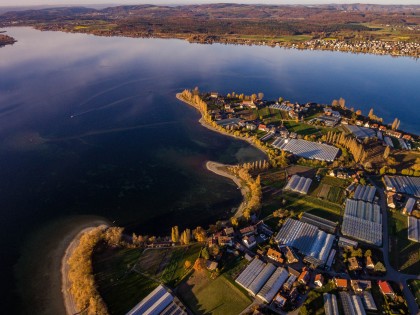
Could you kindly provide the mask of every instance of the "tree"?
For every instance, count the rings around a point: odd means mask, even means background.
[[[258,94],[258,99],[262,100],[264,96],[264,93],[260,92]]]
[[[360,109],[356,111],[356,115],[358,116],[362,115],[362,111]]]
[[[199,242],[204,242],[206,238],[207,235],[205,230],[201,227],[199,226],[194,230],[193,231],[193,235],[195,239]]]
[[[281,104],[283,101],[284,100],[283,97],[279,97],[278,102]]]
[[[372,255],[372,253],[370,249],[367,249],[365,252],[364,256],[367,257],[371,257]]]
[[[190,229],[187,229],[183,231],[181,235],[181,240],[180,240],[182,244],[188,245],[190,243],[191,237],[191,233]]]
[[[386,269],[382,262],[378,261],[375,265],[374,267],[374,271],[376,272],[385,273],[386,271]]]
[[[252,94],[251,96],[251,100],[254,101],[257,99],[257,95],[256,94]]]
[[[190,260],[186,260],[184,264],[184,268],[187,269],[189,269],[190,268],[192,264]]]
[[[172,242],[177,243],[179,242],[179,235],[178,226],[174,226],[173,228],[172,226],[171,237]]]
[[[232,225],[235,227],[237,227],[239,222],[238,223],[238,219],[236,217],[232,217],[230,220]]]
[[[345,99],[341,97],[340,98],[338,101],[339,105],[342,109],[343,109],[347,108],[345,106]]]
[[[368,114],[369,119],[373,119],[374,115],[374,111],[373,108],[371,108]]]
[[[206,262],[204,258],[197,258],[194,264],[194,270],[199,271],[203,270],[205,268],[206,264]]]
[[[388,146],[387,145],[384,151],[384,154],[383,155],[384,159],[387,159],[390,153],[390,147]]]
[[[394,130],[398,129],[400,124],[400,122],[398,118],[395,118],[391,126],[391,129]]]
[[[337,107],[339,105],[338,101],[334,99],[332,102],[332,106],[335,107]]]
[[[201,257],[207,260],[210,258],[209,252],[208,251],[206,247],[204,247],[201,251]]]

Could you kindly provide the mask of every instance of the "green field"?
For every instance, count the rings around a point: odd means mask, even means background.
[[[407,227],[407,217],[398,212],[393,212],[388,221],[389,223],[389,233],[391,237],[391,244],[392,248],[390,258],[391,256],[391,262],[395,268],[409,274],[418,274],[420,267],[420,244],[408,240]]]
[[[316,133],[321,134],[321,132],[322,128],[318,128],[312,125],[307,124],[293,121],[286,121],[285,120],[284,125],[288,130],[290,132],[295,132],[298,134],[303,136],[307,135],[318,134]]]
[[[222,275],[213,280],[209,278],[206,271],[196,271],[191,275],[189,279],[181,284],[178,289],[178,292],[182,301],[196,314],[229,315],[234,315],[238,314],[251,304],[251,299],[245,294],[231,281],[226,276]]]
[[[104,253],[99,255],[95,255],[93,264],[96,283],[100,294],[104,300],[111,314],[124,314],[127,312],[151,292],[154,288],[158,286],[158,283],[134,271],[133,267],[141,254],[140,249],[125,249]]]
[[[411,290],[415,297],[418,305],[420,306],[420,280],[411,280],[413,281],[409,281],[410,290]]]
[[[151,249],[143,251],[138,249],[125,249],[111,250],[95,255],[94,260],[94,268],[95,280],[98,286],[98,289],[109,309],[111,314],[124,314],[152,291],[160,283],[164,283],[171,287],[175,287],[183,278],[188,272],[184,266],[186,260],[190,260],[193,264],[201,249],[201,244],[194,244],[188,247],[182,247],[162,249]]]

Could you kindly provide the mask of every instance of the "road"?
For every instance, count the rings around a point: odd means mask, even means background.
[[[370,183],[375,186],[379,195],[379,204],[381,208],[382,212],[383,239],[383,243],[381,249],[383,253],[384,260],[384,264],[387,270],[387,274],[386,277],[380,277],[376,280],[386,280],[393,281],[399,284],[405,297],[410,314],[414,314],[416,315],[420,314],[418,305],[410,289],[409,289],[407,281],[416,279],[420,281],[420,275],[410,275],[401,273],[393,268],[390,262],[389,255],[389,242],[388,219],[388,213],[387,208],[386,197],[383,188],[378,186],[374,181],[369,178]]]

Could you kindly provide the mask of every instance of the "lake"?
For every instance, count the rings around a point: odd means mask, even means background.
[[[197,86],[206,91],[253,93],[263,92],[268,100],[282,97],[291,101],[328,103],[340,97],[346,98],[346,105],[367,113],[371,107],[389,123],[397,116],[401,121],[401,128],[419,133],[417,106],[420,102],[420,64],[414,59],[320,51],[301,51],[259,46],[209,45],[191,44],[182,40],[111,38],[55,32],[42,32],[27,28],[9,28],[6,33],[19,40],[15,45],[0,48],[0,236],[3,255],[1,262],[1,305],[9,313],[26,312],[17,305],[30,304],[34,313],[44,314],[42,293],[30,294],[24,289],[32,279],[22,276],[36,264],[45,265],[42,274],[48,276],[48,264],[43,263],[48,251],[36,249],[43,246],[46,239],[60,239],[69,221],[88,215],[104,218],[137,233],[167,235],[171,226],[177,224],[182,228],[208,224],[228,217],[231,209],[239,204],[241,196],[233,183],[208,172],[203,165],[208,159],[231,164],[264,158],[261,153],[244,142],[214,133],[204,128],[197,122],[199,115],[195,110],[176,100],[175,94],[183,89]],[[13,270],[20,280],[17,287]],[[32,292],[40,290],[32,284]]]

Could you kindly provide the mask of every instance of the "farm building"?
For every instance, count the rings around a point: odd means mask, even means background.
[[[325,314],[328,315],[339,315],[339,313],[337,301],[336,297],[334,294],[324,293],[323,296],[324,302],[324,306]]]
[[[173,314],[182,315],[187,314],[184,307],[181,302],[172,295],[163,285],[160,285],[154,290],[132,309],[126,315],[140,315],[147,314],[154,315]]]
[[[235,281],[241,286],[246,289],[247,289],[254,280],[263,269],[264,268],[266,264],[262,261],[257,258],[255,258],[245,269],[238,277]]]
[[[420,198],[420,177],[398,176],[392,176],[384,175],[384,182],[387,190],[396,192],[400,193],[404,193],[408,195],[412,195]]]
[[[296,192],[304,194],[307,194],[309,190],[310,186],[312,182],[312,179],[298,176],[299,175],[293,175],[288,182],[284,189],[286,190],[290,190]]]
[[[310,224],[314,225],[319,228],[329,233],[334,234],[336,231],[338,224],[337,222],[334,222],[320,217],[307,212],[305,212],[302,217],[300,221]]]
[[[258,297],[267,303],[270,303],[283,284],[286,280],[288,276],[288,272],[283,268],[280,267],[276,269],[276,270],[268,280],[262,288],[257,295]]]
[[[269,263],[267,263],[262,270],[248,287],[246,288],[248,292],[252,294],[253,296],[257,295],[257,294],[264,285],[274,272],[276,268],[273,264]]]
[[[347,199],[343,218],[342,231],[344,235],[352,237],[365,242],[379,246],[382,244],[382,218],[380,208],[378,205],[373,204],[362,201]]]
[[[339,151],[339,149],[333,146],[328,145],[309,141],[300,139],[285,139],[279,138],[274,141],[272,145],[277,148],[308,159],[314,159],[324,161],[332,162],[336,157]]]
[[[270,105],[269,108],[274,109],[286,111],[290,111],[292,108],[286,105],[282,104],[272,104],[274,105]]]
[[[403,212],[404,214],[411,215],[411,214],[416,203],[416,200],[413,198],[409,198],[406,203],[404,207]]]
[[[356,138],[360,139],[371,138],[376,137],[376,131],[372,129],[353,125],[348,125],[344,128],[347,128]]]
[[[366,309],[370,311],[377,311],[377,307],[373,298],[372,294],[368,291],[364,291],[362,297],[362,299]]]
[[[418,219],[414,217],[409,216],[408,219],[408,239],[415,242],[420,242],[420,219]]]
[[[369,202],[373,202],[375,197],[376,189],[374,186],[368,186],[358,185],[355,190],[354,194],[353,199],[358,200],[366,201]]]
[[[301,253],[306,256],[305,259],[309,262],[317,265],[321,265],[325,264],[333,244],[334,236],[319,230],[316,226],[289,218],[284,224],[275,238],[278,244],[285,244],[288,246],[295,247]]]

